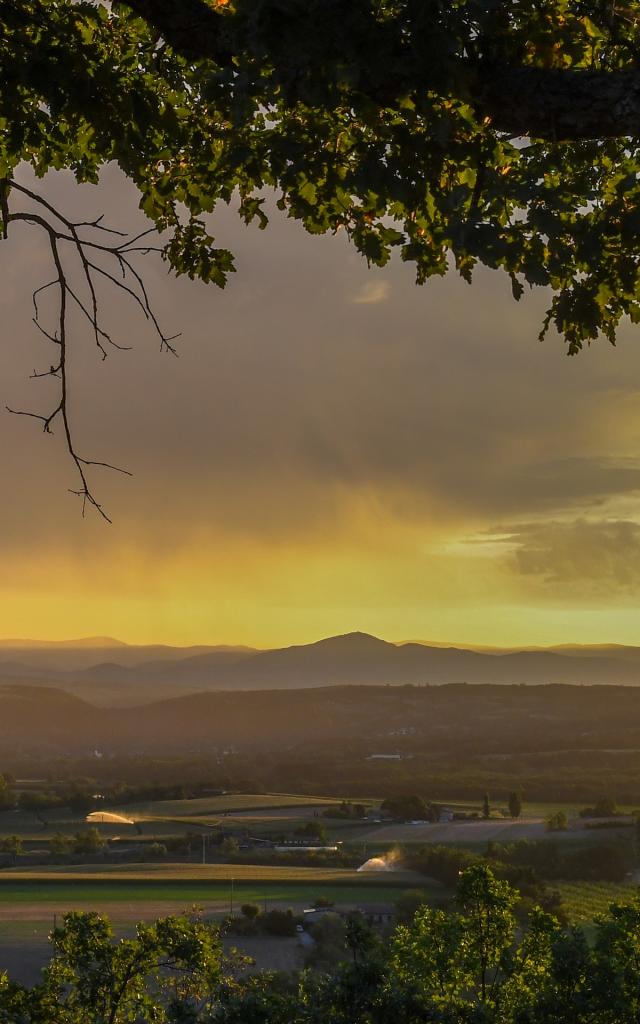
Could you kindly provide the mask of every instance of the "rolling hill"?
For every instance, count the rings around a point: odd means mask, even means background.
[[[636,688],[622,687],[523,686],[449,684],[442,686],[353,686],[200,693],[155,702],[135,708],[99,708],[59,689],[26,686],[0,686],[0,746],[3,756],[39,752],[60,757],[92,757],[96,749],[106,756],[122,754],[135,757],[218,756],[229,750],[263,752],[282,756],[293,750],[331,761],[350,756],[364,764],[368,755],[403,750],[403,756],[427,758],[466,751],[501,758],[509,751],[519,757],[527,751],[582,750],[625,750],[640,755],[640,705]]]

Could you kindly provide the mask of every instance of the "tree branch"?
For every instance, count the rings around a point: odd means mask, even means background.
[[[174,0],[125,0],[126,4],[136,13],[156,29],[175,51],[187,57],[209,59],[224,67],[232,67],[235,50],[226,37],[220,16],[202,0],[180,0],[179,6]]]
[[[70,491],[82,499],[82,516],[91,505],[105,521],[112,522],[91,489],[87,474],[88,467],[103,468],[131,476],[129,471],[106,461],[85,458],[77,451],[69,417],[68,359],[68,318],[70,301],[74,304],[91,326],[96,345],[103,359],[108,355],[106,344],[118,349],[128,348],[113,340],[101,324],[96,279],[96,274],[133,299],[160,338],[161,348],[176,354],[173,342],[177,336],[168,336],[163,333],[152,307],[142,278],[130,260],[138,252],[144,253],[154,250],[153,246],[135,246],[136,242],[147,235],[147,231],[130,238],[126,235],[104,226],[100,217],[92,221],[72,222],[45,199],[22,185],[12,182],[5,201],[2,220],[6,231],[11,223],[24,223],[39,228],[47,238],[55,275],[51,280],[35,289],[32,296],[34,311],[33,323],[48,341],[57,346],[56,362],[40,372],[34,369],[30,379],[53,377],[59,381],[59,398],[53,410],[47,414],[6,407],[10,413],[35,419],[42,423],[44,433],[51,433],[56,420],[61,422],[67,451],[75,466],[79,479],[79,487]],[[52,331],[40,323],[39,295],[52,288],[58,291],[57,327]],[[87,299],[71,285],[62,250],[62,246],[69,246],[80,261]],[[8,197],[12,189],[40,208],[36,210],[9,212]],[[118,236],[121,240],[106,244],[85,236],[86,228]],[[94,260],[100,258],[113,260],[118,273],[114,274]],[[127,274],[133,279],[133,286],[126,283]]]
[[[357,74],[350,79],[353,92],[381,105],[391,105],[406,95],[437,91],[470,104],[481,117],[489,117],[495,130],[519,137],[529,136],[553,142],[640,136],[640,68],[601,71],[528,66],[467,56],[451,59],[444,75],[439,72],[437,82],[429,62],[419,58],[420,41],[394,40],[374,19],[360,42],[352,39],[347,31],[319,58],[326,66],[351,63],[354,57]],[[232,67],[234,58],[253,47],[250,33],[240,24],[234,25],[234,15],[224,15],[202,0],[125,0],[126,5],[150,24],[176,52],[189,59],[205,59],[223,67]],[[317,91],[318,68],[302,62],[297,66],[295,52],[286,52],[287,79],[282,92],[293,102],[305,98],[305,86]],[[281,15],[283,23],[312,34],[318,4],[306,15],[302,4]],[[332,12],[336,25],[341,22]]]

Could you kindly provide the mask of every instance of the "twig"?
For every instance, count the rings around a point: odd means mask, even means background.
[[[151,228],[130,237],[125,233],[103,225],[103,214],[93,220],[75,222],[66,217],[46,199],[21,184],[3,181],[5,198],[1,210],[5,236],[10,222],[22,222],[41,229],[47,237],[55,274],[51,280],[35,289],[32,295],[34,311],[33,322],[40,333],[58,349],[57,360],[46,370],[34,370],[30,379],[53,377],[59,381],[59,394],[57,403],[52,411],[46,414],[6,406],[7,411],[14,415],[32,418],[42,422],[44,433],[53,433],[52,427],[59,418],[68,453],[79,477],[79,486],[69,492],[81,498],[83,518],[89,505],[107,522],[111,520],[91,490],[86,470],[91,467],[102,468],[130,476],[130,471],[106,461],[85,458],[77,452],[69,417],[68,358],[68,316],[70,303],[74,304],[91,326],[94,340],[103,360],[108,356],[107,345],[122,351],[131,348],[116,342],[102,325],[95,278],[102,278],[128,295],[138,306],[160,340],[160,349],[178,355],[173,343],[180,335],[164,335],[152,306],[142,277],[131,261],[135,255],[163,251],[157,246],[136,244],[156,230]],[[55,330],[45,328],[40,321],[39,295],[54,287],[59,293],[57,322]],[[62,246],[69,246],[80,262],[87,300],[70,282]],[[9,211],[8,198],[13,189],[40,208],[35,211]],[[85,235],[88,229],[115,236],[122,241],[105,244]],[[95,261],[97,256],[114,261],[116,274]]]

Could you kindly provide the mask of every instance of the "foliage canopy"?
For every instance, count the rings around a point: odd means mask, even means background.
[[[203,218],[220,202],[236,203],[242,219],[266,226],[265,187],[277,190],[279,207],[313,233],[343,230],[369,263],[384,266],[394,251],[415,266],[417,281],[445,273],[451,264],[468,281],[478,263],[507,272],[516,299],[526,286],[551,286],[552,300],[542,331],[554,323],[574,353],[600,332],[613,342],[621,317],[640,320],[640,284],[636,240],[640,223],[637,136],[640,125],[639,20],[632,7],[595,0],[251,0],[131,0],[110,5],[72,0],[2,0],[0,7],[2,75],[0,81],[0,173],[5,201],[16,169],[26,160],[42,175],[49,168],[70,168],[80,181],[97,181],[101,165],[115,160],[139,190],[142,209],[160,230],[171,233],[162,253],[176,272],[222,285],[234,267],[232,253],[216,244]]]

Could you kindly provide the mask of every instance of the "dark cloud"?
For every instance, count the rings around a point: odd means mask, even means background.
[[[529,577],[539,577],[543,582],[585,591],[628,596],[640,594],[640,523],[628,520],[589,521],[584,518],[568,522],[527,523],[501,531],[504,540],[514,547],[513,562],[517,572]]]
[[[154,337],[136,311],[105,292],[102,297],[115,336],[135,347],[101,362],[81,323],[73,325],[71,416],[83,454],[123,465],[135,472],[132,480],[97,474],[94,486],[115,520],[109,530],[95,519],[82,520],[68,489],[76,484],[59,439],[43,437],[36,423],[3,416],[0,467],[8,499],[3,510],[0,549],[15,559],[29,554],[33,580],[42,564],[40,587],[56,586],[52,559],[71,560],[92,587],[112,552],[132,548],[157,568],[191,545],[208,544],[214,555],[239,536],[277,553],[282,546],[311,544],[362,543],[362,521],[394,539],[407,564],[420,563],[411,601],[420,606],[420,580],[429,578],[431,551],[443,537],[480,534],[496,522],[525,523],[512,529],[516,553],[509,564],[520,580],[591,581],[631,591],[636,570],[637,528],[614,506],[640,490],[640,432],[637,407],[640,390],[640,350],[630,329],[615,351],[602,342],[569,361],[559,340],[536,343],[545,296],[532,295],[516,306],[502,277],[481,271],[471,289],[454,276],[416,289],[406,265],[371,272],[340,237],[313,238],[278,215],[266,233],[245,227],[226,209],[213,219],[217,241],[236,250],[238,273],[224,291],[168,277],[164,265],[149,259],[145,273],[160,317],[169,330],[182,330],[179,359],[159,355]],[[26,227],[10,239],[2,283],[4,343],[0,352],[1,405],[45,408],[47,383],[29,380],[30,373],[49,359],[48,349],[31,324],[30,290],[47,279],[47,256],[36,232]],[[86,218],[104,211],[114,227],[135,227],[140,223],[133,192],[111,171],[100,189],[75,187],[64,174],[40,184],[56,202]],[[469,573],[465,564],[456,575],[440,564],[438,579],[454,579],[462,593]],[[389,566],[380,575],[380,602],[389,592]],[[377,538],[372,527],[367,556],[375,564]],[[400,606],[404,575],[394,599]]]

